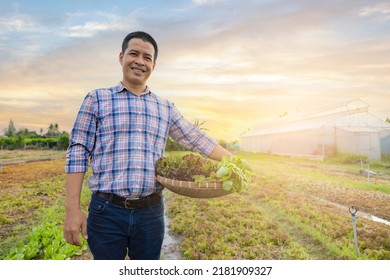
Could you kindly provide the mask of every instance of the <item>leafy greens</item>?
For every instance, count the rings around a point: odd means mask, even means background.
[[[248,188],[251,180],[252,171],[249,163],[240,156],[232,156],[230,157],[224,156],[220,162],[213,161],[194,154],[190,154],[182,157],[175,156],[167,157],[163,157],[158,160],[156,164],[156,174],[167,178],[184,181],[190,181],[198,183],[211,182],[215,182],[222,183],[222,187],[227,191],[234,192],[241,192]]]

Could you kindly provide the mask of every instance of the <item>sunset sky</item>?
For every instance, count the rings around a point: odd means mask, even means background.
[[[17,129],[46,130],[50,123],[58,123],[61,130],[70,131],[84,96],[92,89],[116,85],[123,78],[118,58],[123,38],[131,31],[142,30],[151,34],[159,43],[159,55],[156,67],[148,83],[152,91],[173,101],[189,121],[204,121],[209,135],[217,139],[232,141],[254,124],[276,118],[285,113],[291,115],[308,111],[321,106],[330,106],[358,98],[369,104],[372,112],[383,120],[390,116],[390,2],[371,0],[336,0],[324,1],[302,0],[272,0],[244,1],[240,0],[104,1],[93,0],[47,1],[0,1],[0,128],[1,134],[12,118]]]

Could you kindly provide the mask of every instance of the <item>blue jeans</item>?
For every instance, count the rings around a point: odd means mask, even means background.
[[[124,260],[128,254],[129,259],[140,260],[159,260],[164,236],[164,210],[163,199],[158,203],[145,208],[135,209],[127,209],[124,207],[105,200],[92,194],[87,222],[88,244],[93,256],[97,260]]]

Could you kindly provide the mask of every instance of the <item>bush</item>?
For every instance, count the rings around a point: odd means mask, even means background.
[[[342,153],[344,154],[339,154],[336,156],[329,159],[333,162],[335,162],[345,164],[353,164],[360,163],[362,160],[364,164],[365,162],[366,164],[369,160],[367,155],[364,155],[352,153]]]
[[[381,160],[384,162],[390,163],[390,154],[382,154],[381,156]]]
[[[60,144],[61,149],[66,149],[69,142],[69,136],[66,134],[61,134],[59,138],[46,138],[42,137],[32,138],[26,138],[20,135],[17,137],[0,137],[0,149],[14,150],[17,149],[31,149],[48,148],[52,148],[56,147]],[[65,144],[66,148],[62,148]]]
[[[63,133],[58,137],[57,142],[57,149],[62,150],[66,150],[68,148],[69,144],[69,135],[67,133]]]

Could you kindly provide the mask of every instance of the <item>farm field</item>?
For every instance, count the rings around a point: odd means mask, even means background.
[[[191,199],[174,195],[167,196],[172,230],[184,237],[181,247],[183,258],[188,259],[356,259],[390,259],[390,225],[370,220],[371,215],[390,221],[390,181],[385,176],[368,179],[359,173],[360,164],[333,164],[300,159],[247,153],[242,155],[251,163],[255,174],[252,186],[245,193],[228,195],[221,198],[202,200]],[[357,235],[359,246],[359,256],[356,257],[353,240],[352,219],[348,208],[353,205],[358,208]],[[382,166],[377,167],[382,172],[389,172]]]
[[[65,151],[47,150],[0,150],[0,163],[7,165],[7,164],[11,164],[29,162],[43,160],[56,159],[65,158],[66,154]]]
[[[63,208],[64,194],[64,184],[65,180],[64,171],[65,155],[64,151],[60,152],[46,151],[0,151],[0,163],[4,164],[0,176],[0,258],[4,258],[8,251],[16,247],[19,243],[23,244],[28,242],[30,234],[39,226],[46,231],[57,231],[60,219],[62,219],[60,208]],[[17,260],[24,256],[16,256]],[[31,248],[33,252],[38,248]],[[12,154],[16,156],[13,159]],[[53,228],[49,230],[49,226]]]
[[[180,241],[180,258],[185,259],[327,259],[390,259],[390,225],[372,220],[370,215],[390,221],[390,191],[389,170],[382,164],[371,164],[371,170],[386,175],[368,178],[359,173],[360,165],[356,163],[350,164],[323,162],[277,156],[243,153],[240,154],[251,163],[255,174],[250,188],[245,192],[212,199],[192,199],[174,194],[168,190],[164,190],[170,233]],[[64,188],[64,158],[53,160],[4,166],[0,178],[0,258],[12,257],[19,259],[28,256],[35,258],[59,258],[90,259],[86,245],[82,251],[77,248],[51,248],[51,252],[46,248],[54,242],[57,247],[65,246],[61,238],[61,227],[63,218]],[[47,245],[37,248],[36,239],[30,236],[42,228],[43,224],[47,231],[54,231],[52,237],[55,241],[46,240]],[[353,205],[358,208],[357,219],[357,235],[359,247],[359,257],[355,253],[351,217],[348,208]],[[85,189],[83,203],[86,210],[89,194]],[[33,159],[34,155],[30,154],[25,156]]]

